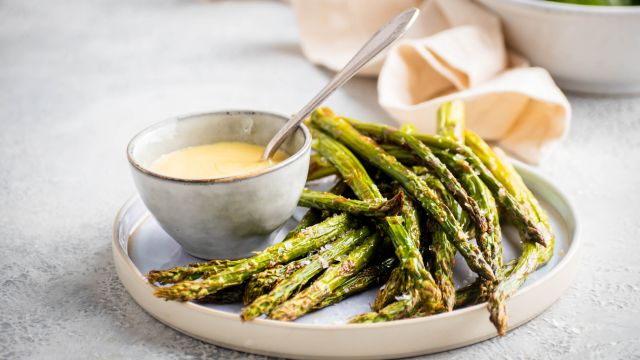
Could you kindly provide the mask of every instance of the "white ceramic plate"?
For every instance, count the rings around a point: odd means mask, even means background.
[[[356,314],[368,311],[375,294],[375,289],[345,300],[338,304],[308,315],[294,322],[282,322],[265,319],[243,322],[239,319],[240,305],[205,305],[161,300],[153,296],[153,289],[143,276],[147,271],[181,265],[196,260],[181,249],[179,245],[164,232],[150,214],[138,196],[134,196],[120,210],[114,223],[113,252],[117,272],[126,289],[145,310],[160,321],[179,331],[201,340],[225,347],[253,353],[294,358],[341,358],[362,359],[403,357],[442,351],[482,341],[497,335],[495,329],[489,321],[485,303],[428,317],[373,324],[345,324],[346,320]],[[576,252],[578,247],[577,226],[574,210],[568,200],[554,185],[530,168],[520,164],[516,164],[525,181],[548,211],[557,236],[554,256],[550,263],[530,276],[524,287],[509,300],[510,328],[515,328],[541,313],[555,301],[570,284],[576,270]],[[504,230],[505,261],[517,257],[520,245],[517,232],[507,225]],[[474,276],[461,259],[457,259],[455,273],[457,285],[472,281]],[[275,238],[279,240],[296,222],[292,219]]]

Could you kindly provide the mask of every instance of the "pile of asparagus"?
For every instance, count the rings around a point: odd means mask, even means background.
[[[546,214],[505,156],[487,145],[477,134],[465,128],[463,103],[445,103],[438,111],[438,135],[417,134],[410,126],[397,129],[338,116],[326,108],[316,110],[307,122],[313,133],[314,149],[309,174],[310,180],[336,175],[339,180],[329,193],[304,190],[298,205],[311,208],[283,241],[249,258],[237,260],[214,260],[161,271],[151,271],[146,278],[156,286],[155,295],[168,300],[215,302],[245,302],[241,318],[246,321],[264,315],[277,320],[292,320],[375,286],[380,287],[371,312],[350,318],[350,323],[369,323],[424,316],[449,311],[472,304],[487,302],[491,320],[501,336],[507,331],[506,301],[524,282],[528,275],[551,259],[555,239]],[[523,243],[523,252],[517,260],[503,264],[500,219],[516,225]],[[460,254],[478,277],[472,284],[455,289],[452,269],[456,253]]]

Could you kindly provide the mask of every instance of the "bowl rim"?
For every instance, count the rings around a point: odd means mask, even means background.
[[[287,116],[275,112],[256,110],[221,110],[193,113],[170,118],[157,122],[145,128],[136,134],[129,142],[127,146],[127,158],[130,164],[137,170],[147,175],[164,180],[181,183],[197,184],[228,183],[255,178],[276,171],[289,165],[295,162],[311,149],[312,138],[310,132],[305,124],[301,123],[298,128],[303,132],[304,140],[304,144],[293,154],[292,154],[283,161],[263,169],[244,174],[228,176],[219,178],[189,179],[178,178],[160,174],[149,169],[141,165],[134,157],[133,152],[137,142],[142,138],[156,130],[172,123],[176,123],[189,120],[196,117],[211,115],[228,115],[232,116],[245,115],[265,115],[280,119],[285,122],[289,120]]]
[[[596,14],[612,14],[640,14],[640,6],[614,6],[592,5],[587,5],[557,2],[553,1],[537,0],[505,0],[509,3],[521,5],[533,8],[562,12]],[[495,2],[496,0],[483,0],[482,2],[488,1]],[[499,2],[505,2],[504,0],[497,0]]]

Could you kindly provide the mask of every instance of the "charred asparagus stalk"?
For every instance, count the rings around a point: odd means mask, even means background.
[[[260,296],[268,293],[283,280],[289,276],[294,272],[304,266],[309,262],[309,256],[301,259],[293,261],[287,264],[282,264],[265,270],[252,276],[246,285],[243,297],[243,304],[248,305]]]
[[[455,299],[456,293],[455,286],[453,282],[453,268],[456,250],[447,238],[447,236],[443,231],[439,230],[433,234],[433,239],[431,247],[432,252],[434,255],[432,267],[435,280],[439,287],[442,293],[445,311],[452,311],[455,304]]]
[[[308,259],[304,258],[289,263],[275,266],[253,275],[246,285],[243,300],[243,304],[248,305],[258,297],[269,292],[282,280],[290,275],[296,270],[303,266]],[[295,228],[291,230],[284,240],[287,240],[299,232],[310,226],[314,225],[323,220],[323,218],[328,216],[328,212],[315,209],[310,209],[301,219]],[[339,181],[328,191],[333,195],[342,194],[346,189],[346,185],[343,181]]]
[[[494,154],[492,158],[499,168],[503,169],[503,174],[499,177],[504,184],[510,183],[514,190],[512,194],[533,211],[534,215],[551,235],[550,243],[547,247],[543,247],[538,244],[528,241],[523,243],[523,251],[512,272],[501,281],[490,296],[488,304],[491,320],[496,327],[500,335],[504,335],[508,328],[506,300],[514,294],[522,285],[531,273],[544,264],[552,257],[555,243],[555,237],[545,212],[506,157]],[[526,234],[520,229],[522,238],[526,238]]]
[[[336,289],[361,270],[367,265],[373,256],[376,245],[380,242],[377,234],[373,234],[366,239],[345,257],[335,264],[329,267],[320,277],[304,290],[296,295],[291,299],[283,303],[274,309],[268,316],[273,319],[290,321],[294,320],[312,310]]]
[[[405,228],[401,217],[396,216],[392,217],[388,217],[386,222],[382,223],[381,227],[390,237],[396,250],[396,255],[400,261],[400,265],[406,272],[408,276],[408,283],[407,287],[420,308],[427,313],[432,313],[438,311],[442,308],[442,299],[440,291],[437,287],[431,275],[426,268],[421,255],[417,247],[412,243],[408,234]]]
[[[149,282],[164,285],[175,283],[186,280],[195,280],[200,278],[207,277],[222,271],[232,266],[239,264],[243,260],[212,260],[202,263],[194,263],[181,267],[177,267],[165,270],[151,270],[146,276]]]
[[[531,191],[526,185],[507,157],[500,149],[496,148],[495,153],[501,164],[506,168],[508,173],[511,174],[510,180],[516,185],[518,189],[516,197],[530,208],[540,222],[547,230],[551,237],[550,245],[546,247],[537,247],[539,256],[538,257],[538,267],[544,265],[550,260],[553,255],[554,247],[556,238],[549,220],[548,214],[547,214]]]
[[[431,249],[433,256],[432,270],[436,281],[443,294],[443,302],[447,311],[452,311],[455,303],[456,290],[453,281],[453,268],[456,250],[449,240],[447,235],[442,228],[437,228],[433,234]],[[421,176],[428,185],[437,191],[442,200],[452,211],[460,223],[462,227],[466,229],[470,227],[470,221],[466,214],[440,181],[430,174],[425,174]]]
[[[457,289],[456,294],[455,308],[458,308],[487,301],[491,293],[494,291],[492,286],[491,288],[487,286],[488,282],[483,279],[478,278],[472,283],[459,289]],[[513,270],[516,264],[516,260],[512,260],[502,266],[498,273],[498,278],[503,278],[509,276]]]
[[[493,225],[493,233],[482,233],[476,240],[484,255],[489,262],[496,273],[499,274],[502,266],[502,250],[501,233],[496,204],[494,199],[489,190],[474,172],[469,168],[464,159],[457,158],[453,155],[449,153],[444,153],[442,158],[445,163],[456,172],[465,188],[478,202],[485,213]],[[481,280],[477,287],[481,290],[476,292],[475,297],[486,300],[489,294],[493,293],[495,288],[501,284],[502,277],[498,276],[498,281],[491,281]]]
[[[387,305],[395,301],[395,297],[400,295],[407,290],[407,286],[410,282],[404,269],[400,266],[392,270],[392,272],[384,286],[379,290],[375,300],[371,307],[376,311],[380,310]],[[411,199],[407,199],[402,209],[402,214],[404,221],[405,228],[412,241],[418,249],[420,247],[420,242],[421,234],[419,214]]]
[[[420,216],[416,207],[413,200],[408,197],[404,202],[401,210],[401,214],[404,220],[405,228],[416,247],[420,247],[421,232],[420,223]],[[403,192],[401,188],[398,186],[399,192]]]
[[[372,305],[371,306],[372,310],[379,311],[388,305],[396,301],[396,297],[404,293],[408,292],[409,285],[411,281],[407,272],[403,267],[399,265],[391,271],[390,275],[384,285],[380,288]]]
[[[410,270],[409,272],[406,266],[400,266],[394,268],[388,280],[378,293],[372,306],[373,312],[363,314],[356,316],[349,321],[352,323],[364,323],[396,320],[410,317],[418,313],[429,314],[442,310],[442,303],[438,296],[440,291],[434,291],[434,295],[428,296],[425,300],[423,293],[416,291],[417,287],[414,284],[415,278]],[[421,233],[419,225],[419,216],[417,210],[411,201],[407,201],[403,208],[404,228],[417,249],[420,245],[420,241]],[[435,285],[430,273],[425,270],[428,275],[428,283],[431,288]],[[429,303],[424,306],[420,304],[425,301]]]
[[[401,265],[410,275],[411,284],[406,285],[416,291],[420,296],[415,300],[428,311],[432,311],[440,302],[440,293],[431,276],[425,267],[417,246],[404,227],[402,217],[398,216],[385,217],[380,226],[394,245],[395,251]],[[314,134],[318,140],[317,148],[321,155],[331,162],[345,179],[359,198],[363,200],[378,200],[383,198],[377,187],[373,183],[361,164],[349,149],[341,143],[320,131],[316,130]]]
[[[311,257],[308,264],[297,270],[290,276],[279,283],[272,291],[267,294],[260,296],[249,305],[243,309],[241,316],[242,320],[251,320],[261,315],[270,313],[276,306],[290,298],[293,293],[297,291],[316,275],[329,266],[330,263],[336,258],[347,253],[365,238],[369,236],[371,232],[367,227],[362,227],[356,230],[350,230],[317,254]]]
[[[307,177],[307,181],[311,181],[326,177],[337,173],[336,169],[325,159],[321,156],[317,154],[313,154],[310,158],[309,168]]]
[[[505,209],[507,213],[512,219],[515,225],[525,234],[528,241],[534,241],[546,246],[551,236],[546,229],[542,226],[527,212],[525,207],[515,199],[514,195],[508,192],[505,187],[469,147],[461,145],[445,137],[434,135],[417,134],[413,136],[430,147],[444,151],[449,151],[462,156],[467,160],[474,170],[478,171],[480,177],[490,190],[498,203]],[[361,132],[374,138],[383,140],[388,139],[389,127],[376,124],[364,123],[349,119],[349,123],[356,129]]]
[[[416,312],[416,307],[414,304],[414,297],[408,294],[406,294],[397,301],[386,306],[377,312],[371,312],[358,315],[355,316],[348,321],[351,323],[370,323],[383,322],[412,317]]]
[[[330,110],[320,109],[314,112],[311,118],[313,123],[331,134],[361,156],[396,180],[414,197],[418,200],[421,204],[436,220],[446,231],[454,245],[463,256],[471,269],[487,279],[495,279],[493,271],[489,265],[483,258],[481,253],[476,246],[468,242],[468,237],[454,217],[450,210],[439,200],[436,193],[428,187],[426,183],[415,174],[405,167],[394,157],[388,154],[373,140],[361,134],[343,119],[334,117]]]
[[[254,274],[270,267],[289,262],[305,255],[319,248],[335,239],[338,235],[351,228],[353,221],[347,214],[337,214],[313,226],[306,228],[287,240],[272,246],[252,257],[239,261],[239,263],[200,281],[184,281],[169,287],[162,287],[155,290],[156,296],[170,300],[188,301],[202,298],[225,288],[241,284],[247,280]]]
[[[319,210],[313,209],[309,209],[300,220],[296,226],[287,234],[283,241],[285,241],[291,238],[301,231],[308,227],[312,226],[320,222],[329,215],[327,214],[323,214],[323,212]]]
[[[311,127],[312,133],[315,140],[314,146],[317,151],[335,167],[342,177],[344,182],[351,188],[356,196],[362,200],[380,200],[384,198],[375,184],[361,163],[352,152],[347,149],[344,145],[317,129]]]
[[[514,267],[513,271],[500,282],[490,296],[488,305],[490,314],[490,318],[496,327],[500,335],[504,335],[508,327],[506,300],[516,292],[526,280],[529,275],[539,267],[544,265],[552,257],[555,239],[548,217],[536,199],[527,187],[520,176],[505,156],[499,156],[476,134],[468,130],[465,133],[465,140],[477,156],[515,199],[544,227],[550,238],[549,246],[543,247],[530,241],[525,241],[523,245],[523,252]],[[529,240],[526,229],[518,228],[523,239]]]
[[[529,212],[535,214],[536,220],[541,222],[545,227],[548,222],[548,217],[524,182],[503,153],[497,149],[495,151],[477,134],[470,130],[465,130],[465,140],[467,145],[476,156],[505,188],[508,193],[512,194],[517,201]]]
[[[383,282],[389,275],[390,271],[396,266],[398,260],[394,257],[386,259],[379,263],[368,267],[348,279],[315,307],[316,310],[335,304],[350,296],[357,294]]]
[[[487,218],[492,225],[492,233],[481,233],[477,238],[477,242],[484,256],[495,271],[502,266],[502,250],[501,233],[498,213],[495,199],[487,187],[473,170],[465,159],[461,157],[457,157],[449,152],[439,152],[438,155],[445,164],[456,174],[467,191],[477,202]]]
[[[450,171],[433,153],[431,149],[411,134],[382,125],[377,125],[384,128],[385,134],[385,139],[390,141],[398,145],[408,146],[427,166],[434,174],[445,186],[474,221],[480,231],[490,231],[486,220],[475,201],[466,192],[460,183]]]
[[[398,192],[394,197],[389,200],[373,200],[365,201],[349,199],[341,196],[323,192],[318,192],[305,189],[298,203],[299,206],[307,207],[317,209],[339,212],[345,212],[354,215],[374,217],[382,217],[397,214],[401,209],[403,205],[404,193]]]
[[[294,229],[291,230],[287,235],[284,240],[286,240],[290,238],[300,231],[306,228],[316,224],[320,222],[330,215],[329,213],[314,209],[311,209],[305,213],[305,214],[300,220]],[[347,189],[347,185],[343,181],[339,180],[332,186],[328,193],[335,195],[340,195],[344,193]]]
[[[482,232],[476,237],[477,243],[496,274],[500,274],[502,265],[502,248],[500,227],[496,203],[490,191],[464,158],[442,150],[437,156],[456,174],[465,189],[476,201],[487,218],[488,223],[491,224],[491,232]],[[464,105],[460,102],[444,103],[438,111],[438,134],[454,141],[460,145],[464,145]],[[477,288],[482,289],[479,293],[484,293],[486,298],[500,281],[502,277],[498,276],[498,282],[479,279]],[[454,298],[450,297],[450,307],[454,306]],[[476,297],[481,296],[476,293]]]
[[[445,311],[452,311],[455,304],[456,292],[453,280],[453,268],[456,250],[447,237],[447,235],[441,227],[434,231],[432,238],[432,243],[430,249],[433,257],[432,268],[435,280],[439,287],[443,295],[443,302],[445,307]],[[437,130],[440,135],[445,136],[457,141],[462,138],[463,134],[464,120],[464,112],[461,103],[456,102],[454,103],[446,103],[441,106],[437,114]],[[467,229],[469,221],[467,215],[456,202],[440,181],[429,174],[424,174],[423,178],[430,187],[437,190],[441,199],[450,209],[463,228]],[[487,232],[481,231],[479,232],[484,234]]]

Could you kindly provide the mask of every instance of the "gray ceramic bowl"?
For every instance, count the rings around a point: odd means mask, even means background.
[[[311,136],[304,124],[279,148],[291,155],[286,160],[257,173],[215,179],[189,180],[173,178],[154,173],[149,168],[153,161],[162,155],[185,147],[227,141],[237,141],[265,145],[288,119],[283,116],[265,112],[243,111],[223,111],[192,115],[164,121],[147,128],[134,137],[129,144],[127,152],[135,184],[145,204],[165,231],[175,239],[189,253],[197,257],[209,259],[232,259],[249,256],[252,252],[262,250],[270,244],[272,232],[281,226],[292,215],[305,184],[311,145]]]

